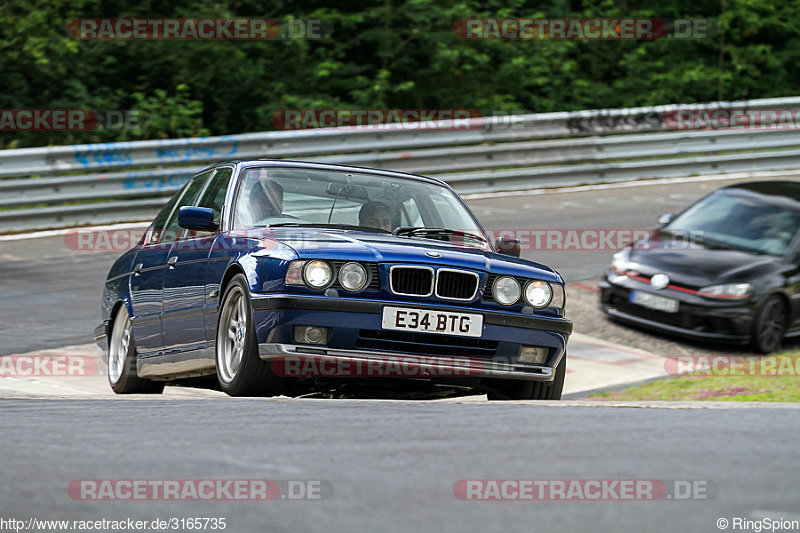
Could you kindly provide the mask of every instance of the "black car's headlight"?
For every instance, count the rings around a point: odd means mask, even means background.
[[[704,287],[698,291],[698,295],[708,298],[730,300],[743,300],[750,296],[752,288],[751,284],[747,283],[739,283],[735,284],[726,284]]]
[[[536,309],[544,308],[552,301],[553,291],[549,283],[542,281],[529,281],[525,286],[524,295],[525,301],[531,306]]]
[[[620,275],[624,274],[628,270],[628,266],[630,261],[630,249],[626,248],[617,252],[613,255],[613,259],[609,267],[614,273]]]
[[[521,287],[519,283],[515,278],[505,276],[497,279],[494,283],[492,289],[494,300],[502,305],[510,306],[518,301],[521,295]]]
[[[368,275],[366,269],[358,263],[350,262],[344,265],[339,269],[338,276],[339,281],[342,287],[347,290],[353,292],[358,291],[364,288],[368,281]]]

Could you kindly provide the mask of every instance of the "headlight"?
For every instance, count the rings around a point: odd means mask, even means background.
[[[502,305],[512,305],[519,300],[521,293],[521,288],[519,282],[515,279],[511,277],[500,277],[494,282],[492,291],[495,300]]]
[[[542,281],[531,281],[526,284],[524,294],[526,302],[534,308],[544,308],[551,300],[553,295],[553,291],[549,283]]]
[[[352,262],[344,264],[339,270],[338,278],[343,288],[349,291],[358,291],[362,289],[366,286],[368,279],[367,273],[364,267],[357,263]]]
[[[751,284],[747,283],[741,283],[739,284],[728,284],[711,286],[703,288],[698,291],[698,295],[709,298],[736,300],[744,299],[750,296],[751,292]]]
[[[316,289],[321,289],[327,287],[331,282],[333,278],[333,273],[329,264],[323,261],[315,260],[307,263],[303,270],[303,278],[305,283],[310,287]]]
[[[565,301],[566,297],[565,292],[564,285],[558,284],[551,284],[551,288],[553,289],[553,295],[551,301],[548,305],[555,308],[561,309],[563,313],[565,306]]]
[[[613,256],[612,262],[609,268],[617,274],[624,274],[628,269],[628,265],[630,261],[630,249],[626,248],[617,252]]]
[[[285,277],[285,285],[304,285],[303,276],[303,268],[307,261],[303,260],[295,260],[290,263],[287,269]]]

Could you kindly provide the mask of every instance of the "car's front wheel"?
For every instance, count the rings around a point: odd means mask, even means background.
[[[113,322],[108,354],[108,379],[113,391],[118,394],[130,394],[134,393],[149,394],[161,394],[166,383],[139,378],[137,374],[136,361],[136,352],[133,338],[131,334],[130,318],[127,308],[124,304],[119,307]]]
[[[772,353],[780,349],[785,331],[786,331],[787,313],[786,306],[782,298],[778,296],[771,296],[758,311],[754,323],[754,328],[752,340],[752,347],[755,352],[761,354],[767,354]]]
[[[562,394],[566,371],[567,360],[567,356],[565,353],[555,370],[554,380],[549,382],[511,380],[500,381],[488,394],[488,400],[560,400]]]
[[[261,395],[272,396],[280,394],[281,380],[271,370],[270,365],[259,357],[248,287],[245,276],[238,273],[227,286],[220,308],[218,320],[216,343],[216,367],[219,384],[223,391],[232,396],[248,396]]]

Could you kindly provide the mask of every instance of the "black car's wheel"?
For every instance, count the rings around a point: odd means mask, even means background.
[[[131,330],[130,319],[126,305],[121,305],[114,318],[109,344],[108,359],[108,379],[113,391],[118,394],[140,393],[145,394],[161,394],[166,383],[139,378],[137,374],[136,363],[136,352]]]
[[[754,352],[764,354],[772,353],[780,349],[786,328],[787,320],[787,310],[783,299],[778,296],[771,296],[756,313],[752,339],[752,348]]]
[[[218,319],[216,343],[216,367],[219,384],[223,391],[232,396],[276,395],[280,393],[281,379],[272,372],[269,364],[259,357],[248,287],[245,276],[238,273],[227,286],[221,305]]]
[[[566,353],[555,370],[555,376],[552,382],[523,381],[519,380],[505,380],[500,382],[493,390],[488,393],[488,400],[560,400],[562,394],[566,370],[566,363],[567,358]]]

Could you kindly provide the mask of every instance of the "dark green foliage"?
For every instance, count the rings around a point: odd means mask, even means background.
[[[177,0],[173,3],[150,0],[5,0],[0,9],[0,108],[66,108],[135,110],[147,118],[143,127],[122,131],[0,133],[0,148],[222,134],[271,130],[270,113],[283,108],[460,108],[510,112],[521,111],[539,112],[693,102],[797,95],[800,81],[800,3],[796,0],[723,0],[697,0],[546,0],[540,1],[500,0],[436,1],[430,0],[340,1],[336,3],[239,0]],[[320,18],[334,24],[332,37],[319,40],[226,41],[78,41],[67,36],[66,22],[77,17],[237,17]],[[610,41],[468,41],[457,38],[452,24],[461,17],[611,17],[714,18],[719,29],[706,40]],[[725,38],[720,70],[721,36]]]

